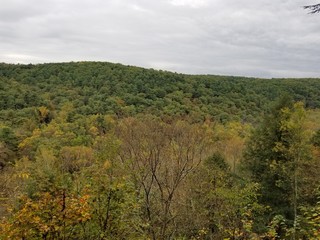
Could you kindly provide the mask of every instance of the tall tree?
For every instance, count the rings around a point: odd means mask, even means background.
[[[297,215],[298,195],[298,177],[299,169],[303,161],[307,159],[309,154],[308,150],[307,139],[303,128],[305,113],[302,103],[293,103],[289,98],[282,98],[271,112],[265,119],[263,124],[254,133],[248,143],[243,163],[250,173],[253,180],[261,184],[261,203],[270,206],[273,211],[273,216],[278,215],[282,215],[293,228],[295,233]]]
[[[176,230],[175,220],[177,216],[176,206],[177,207],[178,193],[182,191],[181,187],[188,175],[198,167],[204,157],[208,156],[209,136],[209,128],[203,125],[197,124],[191,125],[183,121],[178,121],[169,125],[158,120],[146,118],[141,121],[130,118],[122,121],[117,132],[122,143],[121,152],[120,156],[123,163],[128,166],[139,197],[143,199],[143,203],[142,207],[143,213],[142,220],[147,223],[147,229],[150,239],[172,239]]]

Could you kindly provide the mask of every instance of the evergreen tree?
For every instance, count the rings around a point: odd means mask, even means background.
[[[289,97],[285,97],[280,100],[266,117],[261,127],[257,128],[248,142],[244,156],[243,165],[249,173],[253,181],[257,182],[261,184],[261,193],[260,202],[272,208],[272,216],[281,215],[285,218],[288,225],[293,227],[293,236],[295,232],[297,221],[298,189],[298,175],[303,162],[308,158],[308,148],[307,139],[304,130],[304,124],[305,112],[302,103],[294,103]],[[267,218],[265,221],[272,220]]]

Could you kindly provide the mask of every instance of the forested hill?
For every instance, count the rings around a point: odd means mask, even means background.
[[[91,62],[30,65],[0,64],[0,240],[25,239],[39,240],[48,239],[86,240],[91,239],[103,240],[142,239],[162,240],[169,239],[227,239],[231,240],[272,239],[319,239],[320,225],[320,79],[262,79],[238,77],[187,75],[108,63]],[[307,112],[304,107],[317,109]]]
[[[28,116],[34,107],[44,106],[51,110],[58,110],[68,102],[72,103],[74,113],[83,115],[98,114],[114,114],[120,117],[132,116],[138,113],[149,113],[160,116],[189,116],[197,122],[209,117],[222,122],[230,120],[239,120],[247,122],[253,122],[267,109],[272,101],[287,92],[296,100],[302,100],[308,108],[320,108],[320,79],[265,79],[204,75],[187,75],[110,63],[100,62],[73,62],[71,63],[56,63],[29,65],[0,64],[0,104],[2,121],[11,120],[13,115]]]

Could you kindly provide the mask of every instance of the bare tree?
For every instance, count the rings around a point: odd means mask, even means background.
[[[177,196],[179,191],[183,191],[182,186],[187,176],[199,165],[203,158],[208,156],[210,138],[205,127],[198,124],[191,125],[186,122],[178,121],[171,124],[166,124],[154,119],[144,119],[142,122],[135,119],[125,119],[119,124],[118,135],[122,143],[120,154],[121,159],[129,168],[138,193],[140,193],[144,201],[143,205],[144,219],[147,223],[150,238],[154,240],[159,239],[172,239],[175,232],[175,219],[177,215]]]
[[[319,4],[311,5],[304,6],[304,9],[308,9],[310,11],[308,12],[312,14],[316,13],[319,13],[320,11],[320,2]]]

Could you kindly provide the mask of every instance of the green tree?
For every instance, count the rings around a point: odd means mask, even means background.
[[[272,216],[281,215],[285,218],[289,226],[293,226],[292,234],[295,239],[297,224],[299,193],[299,174],[303,173],[303,167],[307,167],[304,163],[310,158],[310,153],[304,128],[305,112],[302,102],[295,103],[287,97],[283,97],[266,117],[261,127],[257,128],[251,137],[247,144],[244,156],[243,165],[248,171],[253,180],[261,184],[261,203],[271,207],[272,211]],[[265,219],[267,222],[271,219]]]
[[[184,194],[179,201],[181,206],[180,213],[177,217],[177,224],[180,234],[188,239],[255,239],[252,230],[254,213],[264,211],[263,206],[258,204],[258,193],[259,185],[255,183],[245,182],[231,172],[230,167],[220,153],[216,153],[206,159],[196,171],[192,173],[187,181]]]

